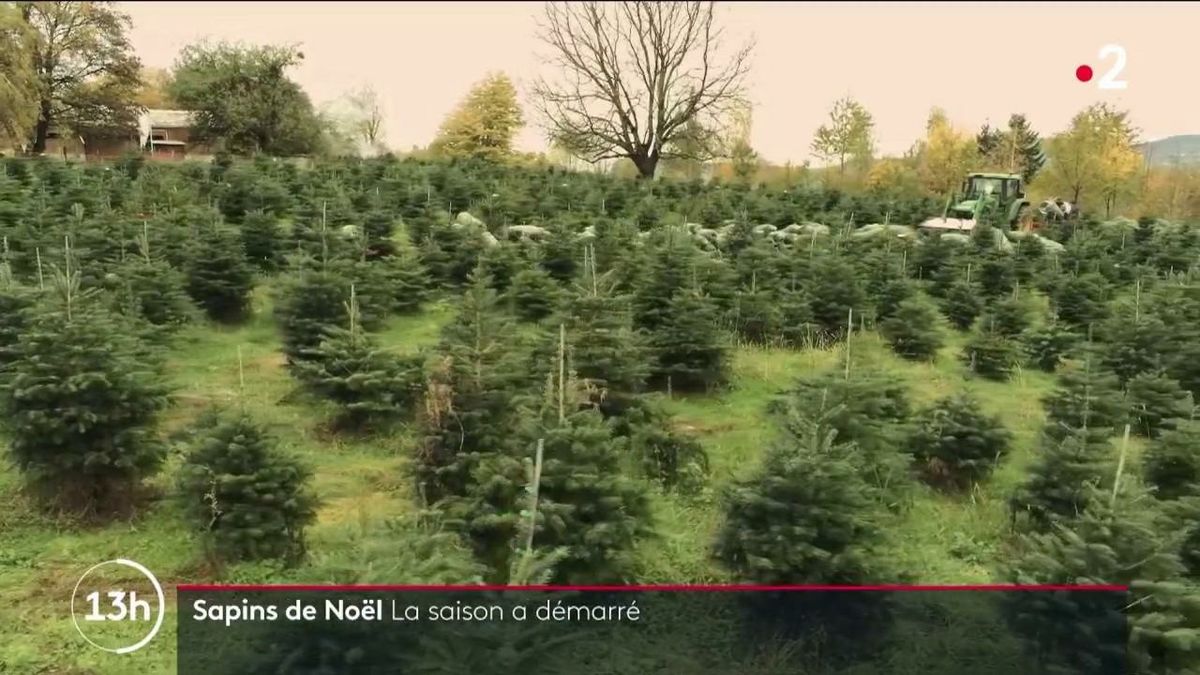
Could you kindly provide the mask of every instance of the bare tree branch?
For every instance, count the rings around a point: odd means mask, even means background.
[[[721,152],[717,140],[730,112],[741,105],[753,47],[752,39],[723,57],[723,30],[717,26],[713,2],[659,2],[635,1],[615,3],[587,2],[550,2],[539,25],[539,39],[551,49],[545,61],[561,73],[552,81],[540,79],[534,84],[535,106],[551,139],[592,163],[609,158],[629,158],[643,177],[652,177],[660,159],[708,160]]]

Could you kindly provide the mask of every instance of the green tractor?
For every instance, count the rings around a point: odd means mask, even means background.
[[[968,174],[962,188],[961,198],[956,202],[954,194],[948,198],[942,217],[929,219],[920,224],[920,228],[931,231],[970,232],[978,222],[990,219],[997,224],[1002,223],[1010,229],[1028,230],[1032,228],[1033,212],[1030,203],[1026,198],[1023,178],[1018,174],[977,172]]]

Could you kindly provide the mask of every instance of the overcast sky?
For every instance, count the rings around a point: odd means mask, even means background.
[[[810,160],[809,143],[836,98],[851,94],[875,115],[877,146],[882,153],[901,153],[921,136],[930,107],[941,106],[955,123],[974,131],[986,120],[1001,124],[1013,112],[1024,112],[1043,135],[1063,129],[1073,114],[1092,102],[1108,101],[1129,111],[1146,139],[1200,131],[1200,89],[1196,85],[1200,54],[1195,45],[1200,18],[1200,3],[777,3],[728,3],[720,10],[732,36],[756,36],[750,94],[755,105],[752,143],[766,159],[777,162]],[[542,3],[141,2],[120,4],[133,20],[132,42],[146,65],[169,67],[182,46],[205,37],[259,43],[299,43],[306,58],[293,75],[319,105],[362,83],[374,86],[386,107],[386,140],[397,150],[429,143],[444,115],[490,70],[504,70],[523,88],[541,68],[533,31]],[[1097,81],[1116,59],[1099,60],[1100,49],[1111,42],[1125,47],[1124,91],[1097,89]],[[543,150],[542,133],[531,125],[518,140],[522,149]],[[1087,85],[1074,79],[1079,64],[1090,64],[1098,75]]]

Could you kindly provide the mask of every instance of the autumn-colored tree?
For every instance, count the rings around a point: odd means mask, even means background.
[[[943,194],[953,191],[970,169],[977,158],[977,147],[975,138],[955,128],[941,108],[933,108],[927,122],[925,139],[921,141],[917,150],[918,171],[922,185],[931,192]]]
[[[888,157],[874,162],[866,177],[866,187],[868,191],[877,196],[887,199],[898,199],[920,195],[922,188],[920,177],[912,161],[908,159]]]
[[[749,182],[754,176],[758,169],[760,162],[759,156],[750,143],[752,120],[752,110],[748,105],[740,108],[735,112],[733,126],[728,153],[733,173],[736,178],[743,182]]]
[[[524,122],[515,87],[509,77],[502,73],[493,73],[472,87],[464,101],[445,119],[430,149],[437,154],[452,157],[477,157],[495,161],[511,157],[513,139]]]
[[[172,78],[170,71],[162,68],[142,67],[140,75],[141,86],[134,99],[138,105],[151,109],[169,109],[177,106],[168,91]]]
[[[1127,112],[1117,110],[1107,103],[1096,103],[1075,115],[1068,130],[1050,139],[1048,146],[1050,162],[1045,187],[1060,192],[1074,203],[1082,202],[1095,210],[1103,209],[1107,218],[1121,200],[1135,193],[1142,163],[1141,155],[1134,147],[1138,134],[1131,125]]]
[[[862,169],[869,163],[873,149],[873,140],[872,135],[874,127],[873,117],[862,104],[849,97],[836,100],[829,114],[829,123],[821,125],[816,131],[811,147],[814,155],[823,160],[829,162],[836,160],[840,176],[844,174],[848,162]]]

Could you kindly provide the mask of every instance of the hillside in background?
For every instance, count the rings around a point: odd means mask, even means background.
[[[1200,164],[1200,134],[1189,134],[1172,136],[1154,141],[1147,142],[1136,146],[1149,166],[1171,166],[1177,163],[1191,165]]]

